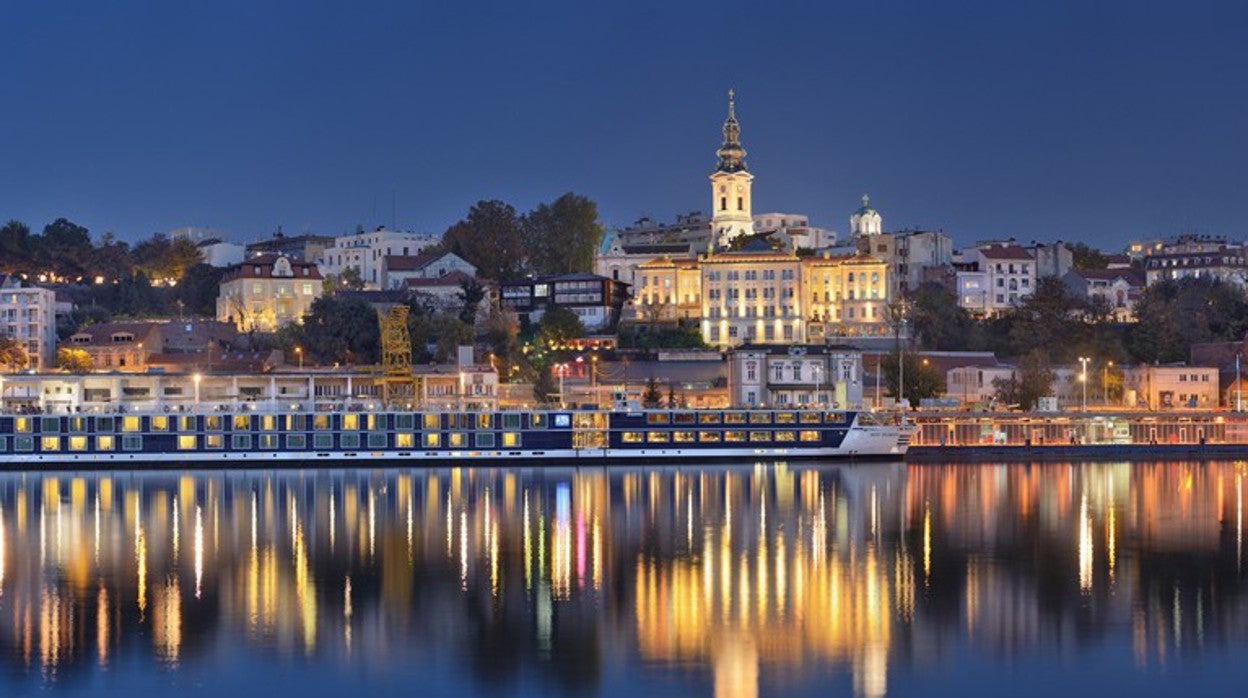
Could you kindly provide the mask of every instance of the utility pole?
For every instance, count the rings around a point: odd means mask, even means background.
[[[1090,360],[1088,357],[1079,357],[1079,360],[1082,366],[1082,370],[1080,378],[1082,385],[1082,411],[1086,413],[1087,411],[1087,367]]]

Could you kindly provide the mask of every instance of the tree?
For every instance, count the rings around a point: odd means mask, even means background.
[[[409,314],[408,323],[413,349],[413,360],[424,363],[430,361],[445,362],[454,359],[458,347],[472,344],[474,338],[472,326],[463,322],[454,316],[442,314]]]
[[[41,270],[52,270],[57,276],[72,279],[83,276],[86,272],[89,258],[93,248],[88,230],[63,218],[58,218],[44,228],[41,238],[36,243],[36,252],[41,265]]]
[[[1131,353],[1136,359],[1146,362],[1170,362],[1186,360],[1192,343],[1241,339],[1248,330],[1248,299],[1239,287],[1231,283],[1209,278],[1186,277],[1178,280],[1168,279],[1148,287],[1134,309],[1138,320],[1131,330],[1128,341]]]
[[[356,291],[364,289],[364,282],[359,270],[354,267],[346,267],[341,273],[336,275],[332,274],[325,276],[323,280],[323,295],[333,295],[341,291]]]
[[[642,401],[643,407],[650,408],[660,408],[663,404],[663,396],[659,380],[655,377],[650,377],[645,384],[645,389],[642,395]]]
[[[1062,281],[1053,276],[1037,279],[1033,294],[1026,297],[1010,314],[1012,322],[1009,331],[1011,353],[1017,357],[1039,348],[1047,348],[1053,360],[1063,364],[1073,359],[1083,338],[1083,326],[1076,313],[1081,304],[1073,298]]]
[[[921,346],[930,351],[969,350],[973,335],[974,323],[968,312],[959,306],[957,295],[938,283],[925,283],[916,290],[911,307],[911,327]]]
[[[566,193],[550,204],[541,204],[522,219],[522,234],[530,266],[535,273],[553,275],[592,271],[594,258],[604,234],[603,226],[599,223],[597,206],[591,199],[572,193]]]
[[[1072,259],[1074,268],[1082,270],[1093,269],[1104,269],[1108,267],[1109,260],[1107,256],[1099,250],[1091,247],[1085,243],[1080,242],[1069,245],[1069,248],[1072,253]]]
[[[584,336],[586,328],[574,312],[566,308],[556,306],[545,311],[540,322],[538,336],[539,343],[547,347],[556,347],[570,340]]]
[[[904,366],[904,385],[898,386],[902,377],[899,370],[898,355],[893,353],[881,358],[881,367],[887,388],[890,394],[896,397],[900,395],[913,406],[918,405],[923,399],[936,397],[944,392],[945,384],[944,377],[936,366],[912,352],[904,352],[902,362]]]
[[[10,220],[0,228],[0,272],[8,274],[34,271],[31,262],[32,245],[30,228],[25,224],[16,220]]]
[[[1008,379],[995,379],[993,383],[998,401],[1007,406],[1017,405],[1019,409],[1026,411],[1035,408],[1039,398],[1051,394],[1051,388],[1054,378],[1054,373],[1043,350],[1035,349],[1022,358],[1013,374]]]
[[[30,361],[25,346],[20,342],[14,339],[5,337],[0,339],[0,365],[9,372],[15,372],[26,368]]]
[[[544,363],[537,363],[533,365],[534,370],[533,389],[535,398],[538,403],[550,403],[554,397],[558,394],[558,385],[552,371],[552,367]]]
[[[301,345],[315,361],[321,364],[375,364],[378,360],[378,348],[380,340],[380,330],[377,314],[371,306],[364,301],[333,296],[325,296],[315,300],[308,315],[304,319]]]
[[[56,364],[58,368],[74,373],[84,373],[89,372],[92,368],[93,363],[90,355],[86,350],[63,347],[57,350],[56,357]]]
[[[128,278],[132,275],[134,267],[129,245],[122,241],[117,240],[111,232],[106,232],[101,238],[100,243],[89,253],[87,268],[89,275],[93,277],[99,277],[104,283],[110,283]]]
[[[458,317],[461,321],[470,325],[474,324],[476,319],[478,310],[486,295],[486,289],[474,278],[469,278],[461,282],[458,294],[462,307]]]
[[[215,316],[220,284],[225,269],[198,262],[186,270],[174,293],[176,300],[182,301],[184,309],[191,314],[203,316]]]
[[[188,269],[202,261],[202,254],[193,242],[185,238],[170,239],[163,234],[158,233],[134,246],[132,254],[136,267],[161,284],[175,284],[183,279]]]
[[[520,220],[513,206],[497,200],[481,201],[471,207],[466,218],[454,224],[444,233],[442,243],[446,249],[474,265],[480,277],[496,280],[506,280],[520,276],[525,268],[528,257],[526,253]]]

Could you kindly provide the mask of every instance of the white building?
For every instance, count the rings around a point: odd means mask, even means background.
[[[57,301],[54,290],[38,287],[21,287],[20,281],[10,276],[0,275],[0,335],[16,340],[23,345],[27,353],[29,368],[51,368],[55,366]]]
[[[439,243],[438,237],[426,234],[388,230],[383,226],[371,232],[360,232],[336,238],[333,247],[325,250],[321,270],[324,275],[340,275],[347,269],[356,269],[367,288],[381,288],[383,281],[383,259],[388,256],[413,256]]]
[[[970,268],[958,271],[956,280],[960,306],[970,311],[990,316],[1010,310],[1034,292],[1036,275],[1034,257],[1023,248],[1008,244],[993,244],[964,251],[963,258]],[[977,290],[980,298],[973,297]]]
[[[811,226],[808,215],[774,212],[753,215],[754,233],[780,235],[790,250],[805,249],[818,249],[833,245],[836,241],[836,232],[822,228]]]
[[[1153,410],[1194,409],[1214,409],[1220,405],[1219,369],[1211,367],[1169,366],[1143,365],[1124,369],[1124,405]]]
[[[729,353],[729,383],[731,404],[742,406],[806,407],[841,409],[861,407],[863,386],[862,351],[852,346],[815,344],[787,346],[742,345]]]
[[[414,255],[392,255],[384,257],[382,263],[382,286],[389,289],[402,288],[408,280],[423,280],[436,279],[455,272],[471,277],[475,277],[477,268],[454,253],[446,252],[431,252]]]
[[[869,205],[869,195],[864,193],[862,197],[862,206],[850,215],[850,227],[851,235],[856,237],[878,235],[882,233],[882,217],[879,212]]]

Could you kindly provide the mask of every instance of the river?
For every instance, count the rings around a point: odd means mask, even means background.
[[[553,469],[317,470],[4,474],[0,484],[0,691],[81,694],[148,691],[216,695],[591,695],[626,696],[883,695],[1222,694],[1248,686],[1248,604],[1244,568],[1244,462],[1158,462],[834,465],[763,463],[734,466]]]

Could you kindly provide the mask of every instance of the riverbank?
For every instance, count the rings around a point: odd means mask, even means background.
[[[937,446],[911,446],[905,457],[907,463],[939,463],[958,462],[967,463],[1032,461],[1037,462],[1053,462],[1075,460],[1143,460],[1248,459],[1248,444],[1119,444],[1030,445]]]

